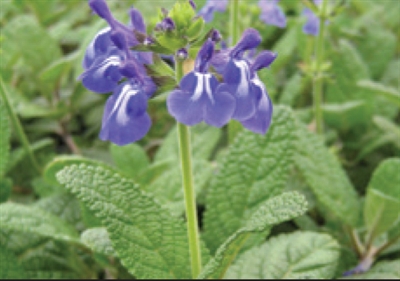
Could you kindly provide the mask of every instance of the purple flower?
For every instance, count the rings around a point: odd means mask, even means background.
[[[285,15],[283,11],[278,5],[279,0],[260,0],[259,3],[259,7],[261,8],[261,12],[260,19],[267,24],[276,26],[282,28],[286,27],[286,19]]]
[[[204,44],[198,54],[195,63],[194,71],[191,72],[184,76],[180,82],[179,89],[173,91],[167,98],[167,105],[169,112],[177,121],[190,126],[197,124],[203,121],[212,126],[221,127],[230,120],[235,108],[235,101],[231,94],[225,91],[218,85],[218,81],[212,74],[207,72],[210,60],[214,51],[214,42],[209,38]]]
[[[303,32],[306,34],[316,36],[319,34],[319,30],[320,20],[318,16],[313,13],[310,9],[306,8],[305,8],[302,13],[307,19],[307,21],[303,27]],[[314,0],[314,2],[316,5],[320,5],[321,4],[321,0]],[[329,22],[327,21],[324,23],[326,24]]]
[[[133,29],[143,33],[147,30],[142,17],[138,10],[132,8],[129,13],[131,21],[127,27],[113,18],[104,0],[89,0],[89,4],[95,13],[106,20],[111,26],[100,31],[87,48],[83,62],[84,72],[80,77],[84,86],[90,90],[99,93],[106,93],[113,92],[107,101],[102,121],[102,128],[100,134],[101,140],[108,140],[118,145],[125,145],[139,140],[147,133],[151,125],[151,120],[147,112],[147,101],[157,88],[151,78],[147,76],[144,64],[152,63],[151,52],[144,53],[133,51],[129,48],[139,44],[134,35]]]
[[[217,12],[221,12],[221,13],[226,11],[228,3],[228,0],[208,0],[204,7],[199,11],[198,15],[203,17],[205,21],[205,22],[209,22],[213,20],[214,13],[217,11]]]
[[[245,52],[251,52],[261,43],[261,37],[257,31],[253,29],[247,29],[244,33],[241,39],[233,49],[229,51],[229,60],[224,66],[221,62],[226,55],[224,51],[220,57],[219,70],[223,69],[224,83],[220,85],[219,90],[231,93],[236,101],[236,106],[232,118],[238,120],[248,129],[256,133],[264,134],[267,130],[271,121],[272,105],[267,93],[264,85],[257,76],[257,71],[270,65],[276,59],[276,54],[268,51],[261,52],[254,60],[251,64],[245,57]]]

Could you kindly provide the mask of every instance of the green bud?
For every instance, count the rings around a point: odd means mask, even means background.
[[[201,34],[203,30],[204,26],[204,19],[201,17],[200,17],[193,21],[187,30],[186,34],[190,41],[196,40]]]

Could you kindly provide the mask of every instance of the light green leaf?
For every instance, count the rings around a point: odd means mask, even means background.
[[[43,70],[41,71],[40,75],[40,79],[43,81],[52,82],[54,83],[60,80],[64,74],[68,72],[71,68],[79,53],[75,52],[67,56],[62,57],[59,59],[53,62],[49,65]]]
[[[17,259],[14,254],[7,250],[2,247],[0,247],[0,279],[4,280],[5,279],[26,279],[26,274],[24,270]]]
[[[224,274],[235,258],[243,244],[252,232],[262,232],[270,228],[274,225],[278,224],[284,221],[289,220],[304,213],[307,209],[307,204],[304,197],[296,192],[289,193],[285,193],[279,196],[270,199],[263,204],[255,214],[251,217],[246,226],[237,231],[237,232],[228,238],[218,249],[214,258],[210,260],[203,270],[199,277],[201,279],[219,279],[223,278]]]
[[[328,149],[320,137],[310,132],[304,126],[299,126],[298,132],[299,138],[298,140],[296,154],[294,158],[296,166],[303,176],[320,203],[342,221],[350,225],[357,225],[359,217],[359,206],[358,197],[356,192],[345,172],[342,168],[339,161]]]
[[[144,149],[137,144],[133,143],[125,146],[119,146],[112,144],[110,146],[110,151],[114,161],[116,165],[123,173],[125,175],[132,178],[136,178],[138,174],[149,166],[150,161]]]
[[[218,174],[214,177],[208,189],[206,200],[207,207],[204,219],[204,232],[203,237],[212,253],[232,234],[239,230],[264,201],[280,193],[285,186],[291,164],[295,140],[295,128],[292,111],[285,107],[276,107],[272,121],[272,125],[266,136],[255,134],[249,131],[244,131],[239,134],[220,165]]]
[[[399,148],[400,148],[400,127],[387,118],[379,116],[374,116],[373,119],[374,124],[387,135],[389,140]]]
[[[369,80],[361,80],[357,82],[357,86],[361,88],[372,92],[378,96],[381,96],[399,107],[400,107],[400,94],[398,90],[394,88],[386,86],[382,84]]]
[[[241,255],[232,267],[228,269],[226,278],[231,279],[329,279],[333,277],[337,266],[340,250],[338,243],[328,235],[324,234],[309,232],[295,232],[290,234],[283,234],[273,238],[261,246],[256,248],[251,249]]]
[[[138,186],[128,179],[124,178],[109,168],[84,164],[67,166],[57,174],[57,180],[70,190],[101,219],[109,234],[114,248],[123,264],[136,278],[143,279],[190,278],[190,269],[187,234],[182,220],[172,217],[156,203],[152,197],[144,193]]]
[[[400,278],[400,261],[398,258],[397,260],[389,261],[382,261],[373,266],[368,272],[351,276],[349,276],[343,279],[358,279],[362,280],[369,279],[373,280],[388,279],[392,279],[399,280]]]
[[[79,237],[76,231],[69,225],[57,217],[38,208],[12,203],[5,203],[0,205],[0,224],[2,228],[7,229],[36,234],[62,241],[77,241]]]
[[[62,193],[60,194],[56,194],[45,198],[40,200],[35,203],[35,207],[39,208],[56,216],[71,225],[73,225],[76,229],[80,231],[84,229],[84,225],[83,225],[80,207],[79,201],[75,197],[70,194],[66,193]]]
[[[359,100],[355,100],[351,101],[337,104],[329,103],[323,105],[323,113],[324,119],[327,124],[335,128],[339,128],[343,130],[347,130],[356,125],[362,124],[366,121],[364,118],[363,113],[365,106],[365,101]]]
[[[364,218],[369,231],[372,237],[376,237],[388,230],[393,226],[395,222],[399,220],[400,216],[400,158],[394,158],[383,161],[374,172],[371,180],[368,186],[366,196],[364,208]]]
[[[108,233],[106,229],[102,227],[97,227],[99,228],[91,228],[84,231],[81,235],[81,240],[83,244],[84,244],[94,252],[108,256],[116,256],[114,249],[113,249],[111,241],[110,241]]]
[[[1,179],[6,169],[7,163],[8,165],[10,146],[10,139],[11,133],[10,124],[8,116],[7,110],[3,101],[0,98],[0,133],[1,131],[0,138],[0,177]]]
[[[221,135],[221,130],[217,128],[203,124],[200,124],[195,126],[191,127],[191,133],[192,147],[193,159],[202,159],[207,160],[210,156],[216,145]],[[179,151],[177,131],[176,125],[170,132],[157,152],[155,156],[155,161],[163,161],[168,159],[176,161],[179,159]]]
[[[297,42],[299,30],[296,26],[293,26],[279,39],[272,49],[280,54],[271,66],[271,70],[275,73],[279,72],[288,62],[292,57],[295,49],[297,45]]]

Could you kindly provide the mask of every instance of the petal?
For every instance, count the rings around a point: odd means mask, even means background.
[[[181,90],[186,92],[193,93],[195,90],[197,86],[198,82],[198,76],[196,76],[195,72],[190,72],[182,78],[179,85]]]
[[[231,53],[231,57],[240,59],[245,51],[255,48],[261,43],[262,39],[258,31],[252,28],[249,28],[244,31],[240,40],[236,45],[232,51]]]
[[[134,9],[136,8],[131,8],[129,12],[131,21],[132,28],[142,33],[146,33],[146,26],[143,17],[139,11],[140,10]]]
[[[113,91],[122,77],[119,71],[119,66],[121,62],[120,57],[116,56],[112,56],[108,57],[106,56],[102,56],[97,59],[93,64],[93,66],[84,72],[80,77],[84,86],[88,89],[94,92],[99,93],[107,93]]]
[[[197,72],[205,73],[206,72],[208,68],[208,64],[212,57],[214,52],[214,48],[215,42],[213,42],[210,38],[206,40],[206,41],[201,48],[197,55],[194,68]]]
[[[319,18],[310,10],[306,8],[306,9],[303,10],[303,14],[307,17],[307,21],[303,27],[303,32],[310,35],[317,36],[319,32]]]
[[[230,53],[231,49],[225,49],[223,50],[215,51],[211,60],[210,59],[210,63],[215,69],[218,73],[223,74],[226,67],[231,59],[230,57]]]
[[[270,51],[262,51],[256,58],[251,66],[251,70],[252,72],[257,71],[263,68],[267,67],[276,59],[277,55],[277,54]]]
[[[130,83],[124,83],[117,88],[107,101],[102,122],[102,128],[100,134],[100,138],[103,140],[109,140],[118,145],[125,145],[136,141],[144,137],[150,128],[151,124],[151,120],[146,111],[147,107],[147,96],[138,88],[133,87]]]
[[[89,5],[94,12],[99,16],[104,19],[108,21],[112,19],[112,16],[107,4],[105,0],[89,0]]]
[[[83,61],[83,69],[87,69],[91,67],[94,61],[98,56],[106,54],[109,50],[109,49],[113,47],[113,44],[110,38],[110,29],[111,28],[107,27],[98,32],[87,48],[85,54]]]
[[[187,92],[180,90],[176,90],[171,92],[167,99],[167,106],[169,113],[179,122],[191,126],[200,123],[203,119],[203,108],[206,100],[204,96],[197,99],[193,99],[191,94]]]
[[[274,25],[278,27],[283,28],[286,26],[286,19],[285,14],[281,8],[275,3],[272,3],[265,7],[260,16],[260,19],[266,23],[267,24]]]
[[[265,134],[269,127],[271,122],[273,109],[272,103],[265,89],[263,84],[259,80],[252,86],[255,88],[254,91],[258,91],[258,95],[261,95],[256,109],[255,115],[250,118],[241,122],[244,127],[256,133],[261,134]]]
[[[230,93],[221,91],[225,88],[218,87],[212,99],[208,99],[206,105],[204,115],[204,121],[211,126],[220,127],[228,123],[232,116],[235,110],[235,100]]]

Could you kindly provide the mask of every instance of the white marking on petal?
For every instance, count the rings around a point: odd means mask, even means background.
[[[118,124],[124,126],[128,123],[129,119],[129,117],[127,113],[127,108],[128,102],[130,98],[138,93],[138,90],[134,89],[132,89],[131,85],[128,84],[124,86],[123,87],[119,96],[114,106],[109,118],[116,112],[117,112],[116,121],[117,119]]]
[[[250,81],[253,83],[253,84],[260,88],[263,94],[266,94],[266,91],[264,83],[259,79],[257,75]]]
[[[91,58],[91,59],[95,57],[95,42],[96,42],[98,37],[110,31],[112,29],[109,27],[107,27],[101,30],[96,34],[94,38],[91,42],[87,49],[86,54],[87,56]]]
[[[108,67],[113,66],[119,66],[121,63],[121,58],[118,56],[110,56],[105,60],[98,66],[99,68],[95,71],[98,73],[103,74],[106,70]]]
[[[239,85],[237,91],[237,95],[240,96],[247,96],[249,92],[249,83],[250,79],[249,74],[249,67],[246,61],[242,60],[233,60],[234,64],[240,69],[240,78]]]
[[[191,98],[192,101],[195,101],[199,99],[202,95],[204,91],[204,87],[208,96],[212,98],[212,95],[209,81],[211,77],[211,74],[208,73],[206,74],[195,72],[194,73],[197,78],[197,84],[192,97]]]

